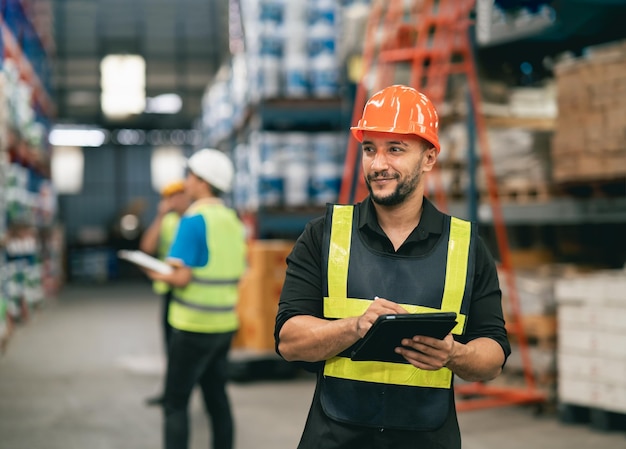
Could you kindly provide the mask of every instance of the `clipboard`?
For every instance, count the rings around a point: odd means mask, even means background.
[[[173,272],[173,269],[170,265],[141,251],[135,250],[119,250],[116,255],[122,259],[126,260],[139,266],[164,274],[169,274]]]
[[[455,312],[434,312],[430,313],[381,315],[367,333],[354,347],[351,354],[351,361],[375,361],[408,363],[402,356],[394,352],[395,348],[401,346],[400,341],[405,338],[411,338],[416,335],[420,335],[443,339],[457,324]]]

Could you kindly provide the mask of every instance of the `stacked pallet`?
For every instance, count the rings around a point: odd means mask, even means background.
[[[522,203],[544,201],[550,199],[550,140],[552,133],[520,127],[511,127],[509,128],[489,128],[488,134],[493,171],[497,182],[498,196],[501,202]],[[486,177],[481,166],[478,172],[479,190],[486,200],[488,195]]]
[[[551,131],[533,129],[524,126],[525,121],[521,118],[509,118],[505,123],[495,126],[489,126],[487,133],[489,145],[488,150],[497,187],[496,194],[501,202],[524,203],[549,200],[550,196],[550,147]],[[427,177],[427,192],[433,195],[439,187],[451,200],[466,198],[470,185],[470,175],[468,165],[468,152],[469,142],[467,124],[463,122],[456,122],[442,128],[440,135],[442,150],[438,158],[439,186],[434,177]],[[478,195],[486,201],[489,195],[486,175],[482,166],[478,163],[475,182]],[[476,144],[477,159],[480,159],[482,149]]]
[[[504,373],[510,380],[521,379],[527,369],[533,373],[537,387],[546,393],[551,400],[554,398],[556,386],[556,321],[554,291],[554,283],[559,271],[551,265],[544,265],[537,268],[516,268],[513,273],[518,303],[518,309],[519,315],[515,314],[515,305],[509,292],[509,286],[508,279],[504,272],[499,272],[499,276],[503,299],[503,310],[512,352],[505,366]],[[525,335],[530,365],[525,367],[520,345],[521,331]]]
[[[557,301],[558,325],[558,394],[561,420],[568,422],[590,422],[593,427],[608,430],[616,429],[626,425],[626,295],[626,270],[608,270],[567,277],[559,280],[555,285],[555,297]]]
[[[620,42],[590,49],[583,58],[564,60],[556,65],[555,70],[558,92],[558,105],[559,111],[552,147],[553,179],[557,182],[601,181],[606,180],[623,180],[626,176],[626,43]]]

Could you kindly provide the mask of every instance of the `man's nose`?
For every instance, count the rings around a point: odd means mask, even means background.
[[[377,151],[374,156],[371,163],[371,168],[376,171],[382,171],[388,168],[388,162],[386,153],[382,151]]]

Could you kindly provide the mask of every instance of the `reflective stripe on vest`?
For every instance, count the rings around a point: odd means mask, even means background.
[[[344,318],[361,315],[369,306],[372,301],[368,299],[347,298],[348,267],[350,258],[350,244],[352,236],[353,206],[334,206],[331,231],[328,261],[328,297],[324,298],[324,317],[329,318]],[[353,362],[350,358],[337,356],[325,362],[324,375],[344,379],[387,384],[450,389],[452,382],[452,373],[447,367],[434,371],[419,370],[409,364],[374,362]],[[401,304],[410,314],[430,311],[455,311],[459,322],[452,332],[458,334],[463,331],[466,318],[461,312],[467,274],[471,229],[471,223],[452,217],[450,224],[450,235],[448,245],[444,292],[441,309],[437,309],[409,304]]]
[[[188,308],[200,311],[211,312],[230,312],[235,310],[235,305],[223,306],[216,306],[196,304],[185,300],[179,297],[175,296],[172,299],[172,300],[187,307]]]
[[[196,277],[193,277],[191,282],[199,284],[208,285],[236,285],[240,282],[240,278],[226,279],[204,279]]]
[[[173,296],[172,300],[184,305],[195,310],[215,312],[227,312],[235,310],[235,305],[218,306],[197,304],[185,300],[177,296]],[[204,279],[196,277],[193,277],[191,283],[203,285],[208,285],[237,286],[241,278],[231,279]]]

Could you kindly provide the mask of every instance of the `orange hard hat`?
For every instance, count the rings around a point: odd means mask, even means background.
[[[168,197],[176,193],[179,193],[184,192],[185,189],[184,185],[184,181],[174,181],[167,184],[162,188],[161,192],[161,196],[164,197]]]
[[[422,93],[411,87],[400,85],[392,85],[381,90],[373,95],[367,102],[364,108],[362,116],[357,125],[351,128],[352,134],[358,141],[362,143],[364,131],[384,132],[416,135],[430,142],[439,153],[440,147],[438,136],[438,114],[430,99]]]

